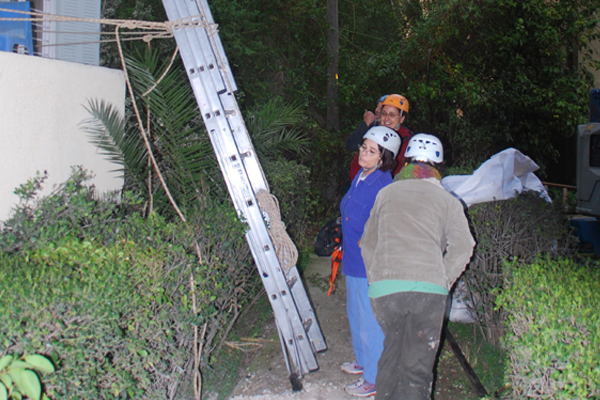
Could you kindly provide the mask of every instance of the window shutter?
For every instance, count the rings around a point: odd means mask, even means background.
[[[82,22],[60,21],[56,23],[56,39],[55,58],[60,60],[76,62],[94,65],[99,65],[99,56],[100,24],[92,22]],[[100,19],[101,0],[55,0],[56,4],[55,13],[59,15],[88,19]]]

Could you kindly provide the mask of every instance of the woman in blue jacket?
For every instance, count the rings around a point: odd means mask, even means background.
[[[375,395],[375,380],[377,373],[377,364],[383,348],[384,335],[373,314],[368,293],[368,282],[359,244],[367,221],[379,190],[392,182],[391,171],[396,167],[396,157],[401,145],[401,138],[391,127],[377,126],[367,131],[359,148],[359,156],[358,161],[361,168],[353,180],[350,188],[342,200],[340,207],[342,217],[343,249],[342,270],[346,278],[347,298],[347,312],[356,360],[342,364],[341,369],[348,374],[363,374],[362,378],[346,387],[346,392],[355,396],[364,397]]]

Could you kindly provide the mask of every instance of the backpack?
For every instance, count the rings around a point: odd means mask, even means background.
[[[322,257],[331,256],[337,248],[342,244],[341,216],[326,223],[320,230],[315,241],[314,250],[315,254]]]

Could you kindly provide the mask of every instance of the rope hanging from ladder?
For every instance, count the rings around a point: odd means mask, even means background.
[[[291,240],[287,232],[284,224],[281,220],[279,205],[276,197],[263,189],[259,189],[256,194],[259,205],[269,218],[268,231],[276,251],[277,256],[282,267],[286,275],[292,267],[295,266],[298,258],[298,253],[294,244]]]

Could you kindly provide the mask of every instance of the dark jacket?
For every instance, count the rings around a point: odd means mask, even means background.
[[[464,270],[472,254],[474,243],[462,204],[442,187],[436,178],[399,180],[380,191],[364,229],[362,240],[362,252],[368,277],[370,283],[387,280],[413,281],[430,283],[449,289]]]

